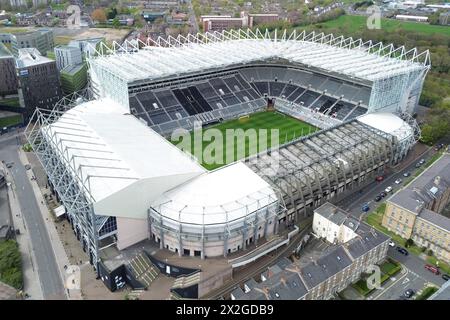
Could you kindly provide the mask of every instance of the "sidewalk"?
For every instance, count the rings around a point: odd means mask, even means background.
[[[70,266],[70,263],[63,245],[53,222],[53,217],[47,207],[44,199],[36,180],[30,181],[41,213],[50,239],[55,257],[61,277],[66,288],[67,288],[67,282],[70,275],[66,273],[64,266]],[[65,293],[68,299],[74,300],[78,300],[82,299],[81,290],[66,290]],[[25,152],[19,147],[19,156],[20,160],[23,165],[29,164]],[[27,175],[30,179],[33,175],[32,170],[27,171]]]
[[[31,243],[25,222],[25,221],[22,217],[19,203],[15,194],[15,186],[11,180],[12,180],[8,170],[4,164],[0,163],[5,173],[8,172],[7,179],[8,186],[7,187],[8,197],[14,229],[20,231],[20,234],[16,235],[16,240],[19,245],[22,258],[22,266],[24,286],[23,292],[29,295],[31,300],[42,300],[43,296],[35,257],[34,252],[31,248]]]

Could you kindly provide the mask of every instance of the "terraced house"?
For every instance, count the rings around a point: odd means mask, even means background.
[[[304,253],[296,262],[291,263],[281,260],[261,275],[262,282],[256,285],[250,290],[237,288],[230,294],[234,300],[328,300],[351,284],[359,280],[362,274],[367,271],[370,266],[381,263],[386,257],[387,251],[390,238],[365,223],[353,218],[349,214],[330,203],[325,203],[314,211],[313,232],[320,241],[324,240],[327,245],[326,249],[320,248],[320,256],[313,258]]]
[[[410,238],[419,246],[431,249],[436,257],[450,263],[450,218],[442,213],[448,210],[450,203],[450,154],[446,153],[430,167],[406,187],[401,190],[388,199],[386,209],[382,223],[387,229],[406,239]]]

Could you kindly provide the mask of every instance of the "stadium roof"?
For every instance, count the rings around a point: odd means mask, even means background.
[[[269,184],[241,162],[236,163],[208,173],[192,156],[187,155],[135,117],[125,112],[123,108],[108,98],[81,103],[61,114],[56,121],[41,128],[47,140],[52,141],[53,147],[59,158],[65,160],[68,171],[76,176],[76,180],[98,211],[105,215],[134,218],[144,218],[149,204],[155,203],[163,216],[187,223],[212,224],[236,220],[246,215],[277,201],[277,197]]]
[[[185,180],[206,171],[202,167],[181,151],[132,115],[124,113],[123,109],[114,102],[108,99],[102,99],[83,103],[62,114],[57,121],[43,128],[47,137],[51,137],[58,146],[60,155],[65,157],[89,191],[94,201],[98,202],[139,180],[159,177],[186,176]]]
[[[227,30],[220,32],[209,32],[202,34],[163,38],[153,40],[149,38],[146,43],[140,41],[134,42],[125,41],[121,46],[115,41],[111,47],[102,44],[96,56],[89,59],[90,63],[109,71],[128,82],[144,79],[156,79],[212,69],[237,64],[242,64],[274,58],[281,58],[297,63],[345,75],[351,77],[372,81],[420,70],[428,70],[430,62],[428,50],[418,54],[417,49],[407,50],[403,47],[395,48],[392,44],[388,45],[355,39],[315,33],[299,33],[293,32],[289,35],[285,32],[278,36],[276,32],[272,35],[268,31],[264,34],[258,30],[254,33],[250,30]]]
[[[167,192],[152,205],[160,214],[170,219],[186,223],[205,225],[224,223],[240,219],[247,214],[254,212],[271,204],[277,201],[277,197],[270,185],[245,165],[241,161],[233,164],[199,176],[176,188]]]
[[[399,117],[391,113],[370,113],[362,116],[358,117],[358,121],[359,121],[377,129],[397,137],[399,141],[410,138],[414,135],[413,128],[409,124]]]

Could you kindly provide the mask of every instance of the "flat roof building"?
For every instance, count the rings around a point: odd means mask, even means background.
[[[16,33],[11,36],[12,52],[17,57],[19,49],[24,48],[35,48],[39,51],[41,55],[46,56],[47,52],[53,50],[54,46],[53,31],[49,29],[39,29],[39,30],[21,33]]]
[[[61,45],[63,46],[58,46],[54,48],[54,52],[56,60],[56,64],[59,71],[63,69],[68,66],[73,66],[78,65],[82,63],[82,52],[80,48],[75,46]]]
[[[16,61],[17,72],[19,81],[19,98],[21,106],[25,109],[25,117],[30,117],[36,108],[52,109],[55,103],[59,101],[62,97],[62,93],[60,85],[59,76],[55,61],[41,55],[37,49],[33,48],[19,49]]]
[[[15,66],[15,60],[13,56],[10,51],[6,48],[7,47],[0,42],[0,96],[11,94],[17,94],[18,84]]]

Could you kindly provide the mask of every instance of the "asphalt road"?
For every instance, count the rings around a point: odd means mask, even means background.
[[[425,280],[415,273],[408,270],[405,275],[399,275],[391,279],[391,283],[387,285],[385,290],[380,294],[375,295],[373,299],[380,300],[399,300],[404,294],[406,290],[411,289],[416,293],[420,291],[425,286],[426,282]],[[414,295],[413,297],[410,299],[414,299]]]
[[[0,137],[0,160],[7,162],[14,162],[14,166],[9,170],[14,180],[16,194],[19,201],[22,215],[26,223],[35,257],[43,295],[44,299],[65,299],[64,288],[47,231],[29,180],[24,167],[20,162],[17,150],[19,144],[16,136],[9,135],[6,137]]]
[[[199,29],[192,3],[192,1],[191,0],[187,0],[187,2],[189,10],[189,20],[191,24],[194,29],[194,34],[200,31],[199,30]]]
[[[432,273],[424,268],[426,262],[420,258],[410,253],[407,257],[399,253],[395,248],[389,247],[388,256],[401,263],[407,268],[425,281],[432,283],[438,286],[442,286],[446,281],[440,275],[436,275]]]
[[[423,158],[427,161],[434,153],[434,149],[431,148],[410,164],[401,170],[396,170],[394,168],[384,174],[384,180],[380,182],[376,182],[375,180],[363,188],[361,192],[357,191],[338,202],[337,205],[348,211],[354,216],[358,218],[365,214],[361,209],[365,203],[369,204],[370,210],[371,211],[377,207],[403,186],[407,178],[402,175],[406,172],[410,172],[412,176],[417,169],[415,166],[418,161]],[[384,198],[378,202],[373,199],[389,186],[392,186],[393,190]],[[402,179],[401,184],[395,184],[396,179]]]

